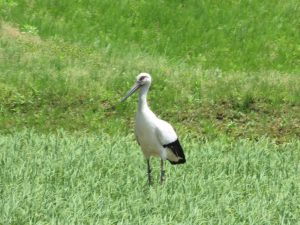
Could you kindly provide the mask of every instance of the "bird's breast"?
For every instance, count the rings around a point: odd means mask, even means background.
[[[152,120],[142,115],[137,115],[136,117],[135,132],[139,143],[143,151],[146,156],[155,155],[159,155],[160,153],[160,149],[159,142],[155,133],[155,118],[152,119]]]

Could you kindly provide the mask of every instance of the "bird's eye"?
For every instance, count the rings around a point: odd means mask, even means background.
[[[147,76],[141,76],[139,80],[139,81],[143,81],[146,77]]]

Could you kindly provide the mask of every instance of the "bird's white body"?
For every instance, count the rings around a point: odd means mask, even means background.
[[[140,92],[139,97],[138,110],[136,115],[135,124],[135,133],[137,140],[141,147],[144,155],[147,159],[151,156],[157,156],[164,160],[169,159],[167,160],[177,161],[176,156],[167,148],[162,146],[173,142],[177,140],[177,136],[172,126],[167,122],[158,118],[150,109],[147,103],[147,94],[151,84],[151,79],[150,82],[142,86]],[[143,73],[139,75],[139,76],[143,76]]]
[[[177,136],[174,130],[170,124],[156,117],[156,115],[147,107],[142,108],[144,109],[139,109],[136,115],[135,133],[137,140],[140,145],[144,155],[147,159],[151,156],[157,156],[165,160],[167,159],[176,161],[175,156],[173,153],[163,146],[164,145],[173,142],[177,140]]]
[[[151,177],[150,156],[156,156],[161,158],[161,183],[164,179],[163,160],[169,160],[171,164],[181,164],[186,162],[184,153],[182,148],[179,142],[176,134],[172,126],[167,122],[158,118],[149,108],[147,102],[147,94],[151,84],[151,76],[146,73],[142,73],[137,76],[137,82],[126,95],[122,100],[122,102],[124,101],[136,91],[140,89],[138,108],[135,120],[135,134],[138,142],[140,146],[147,161],[148,173],[148,180],[150,185],[152,179]]]

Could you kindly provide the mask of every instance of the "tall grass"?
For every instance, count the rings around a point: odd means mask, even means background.
[[[56,134],[44,135],[28,130],[8,135],[0,135],[0,181],[0,224],[192,224],[298,224],[300,217],[299,205],[300,201],[299,158],[300,142],[296,141],[283,145],[277,145],[267,139],[261,139],[257,142],[243,140],[233,143],[223,140],[203,143],[187,137],[181,138],[187,157],[187,164],[177,167],[166,163],[166,185],[159,185],[159,160],[152,159],[156,183],[151,187],[147,187],[146,168],[141,151],[131,136],[83,135],[71,135],[59,130]]]
[[[29,1],[2,1],[1,16],[6,20],[12,21],[20,25],[21,29],[39,34],[44,37],[62,38],[69,41],[83,44],[98,49],[103,49],[121,55],[129,51],[134,52],[142,52],[156,56],[165,56],[170,60],[183,61],[193,65],[199,65],[205,69],[217,69],[235,71],[249,71],[276,70],[294,72],[299,72],[300,59],[299,40],[299,13],[300,6],[298,1],[237,1],[200,1],[195,0],[183,1],[139,1],[131,0],[119,2],[113,1],[59,1],[41,0]]]
[[[299,116],[300,98],[299,5],[298,1],[187,1],[96,1],[0,0],[0,224],[298,224],[300,219],[299,178]],[[151,108],[159,115],[172,123],[180,136],[187,156],[187,164],[177,167],[167,165],[167,180],[165,185],[147,186],[145,166],[142,155],[132,136],[124,135],[132,131],[133,113],[136,103],[135,96],[123,105],[117,103],[134,81],[135,75],[142,71],[150,72],[154,78],[149,97]],[[159,160],[153,160],[155,178],[159,176]]]

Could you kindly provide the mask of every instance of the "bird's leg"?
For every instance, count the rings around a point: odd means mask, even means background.
[[[149,185],[152,185],[152,176],[151,172],[152,172],[150,164],[150,158],[145,159],[147,160],[147,169],[148,181]]]
[[[165,178],[164,161],[165,160],[161,159],[161,175],[160,180],[161,184],[164,182]]]

